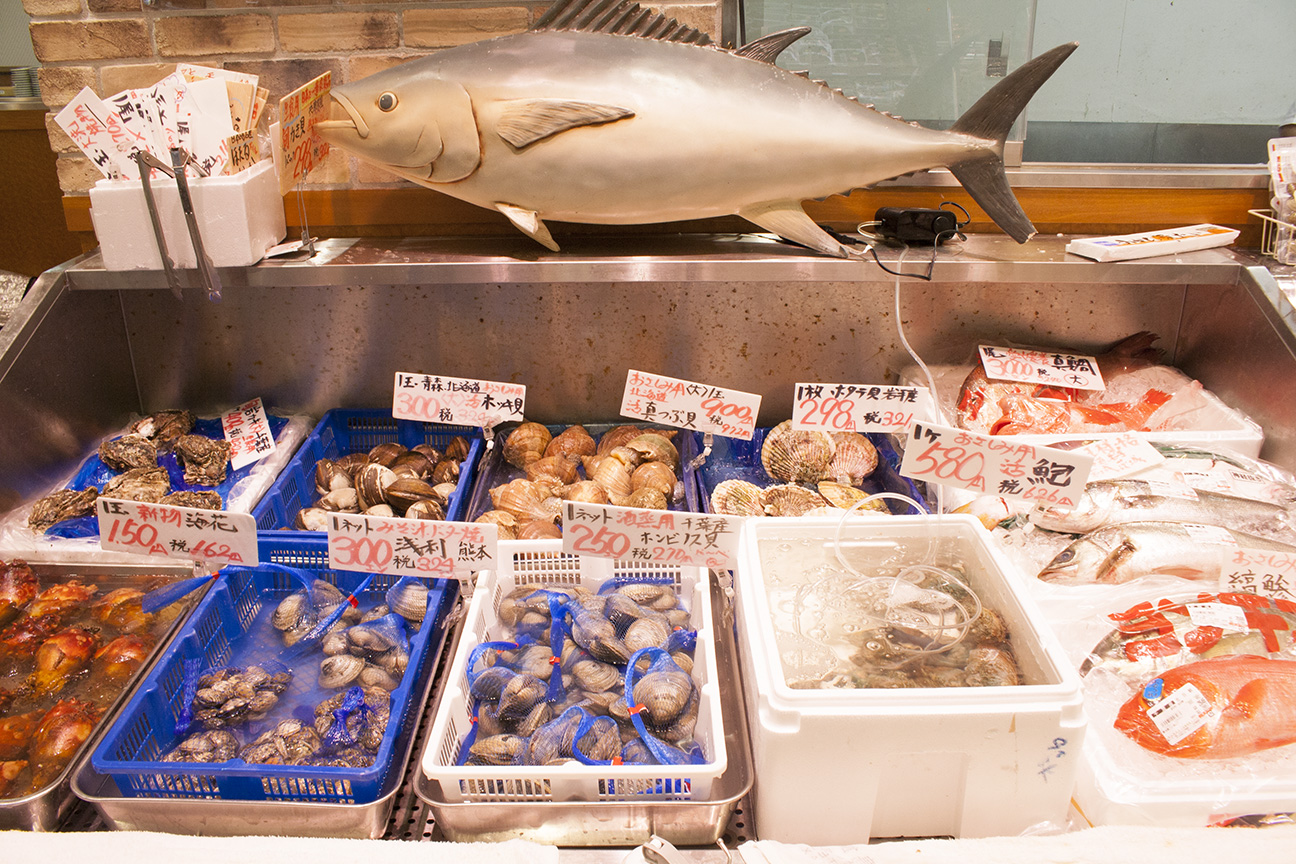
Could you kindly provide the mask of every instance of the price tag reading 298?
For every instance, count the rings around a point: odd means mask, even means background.
[[[1010,436],[998,437],[926,423],[916,423],[911,427],[899,473],[909,478],[1009,498],[1017,498],[1062,507],[1074,507],[1086,483],[1093,464],[1093,457],[1076,451],[1066,451],[1021,442]]]
[[[494,524],[434,521],[335,513],[330,516],[327,530],[330,568],[373,573],[448,578],[482,569],[493,569],[497,557],[498,531]]]
[[[877,432],[901,432],[916,420],[929,417],[927,388],[908,386],[832,384],[828,383],[797,383],[792,415],[792,428],[799,430]]]

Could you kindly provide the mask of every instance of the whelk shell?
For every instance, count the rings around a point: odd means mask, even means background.
[[[668,509],[669,503],[666,496],[657,488],[645,487],[634,491],[622,501],[623,506],[646,509],[663,510]]]
[[[781,423],[769,432],[762,446],[761,455],[762,465],[771,478],[787,482],[800,483],[805,482],[812,483],[828,477],[828,468],[832,461],[835,450],[832,438],[823,432],[792,429],[790,420]]]
[[[520,525],[516,530],[516,539],[523,540],[550,539],[561,539],[562,535],[561,529],[552,521],[530,520]]]
[[[651,461],[638,466],[631,475],[631,486],[636,491],[642,488],[647,487],[655,489],[668,499],[672,496],[677,481],[675,471],[666,463],[659,461]]]
[[[714,487],[710,498],[712,511],[717,514],[749,517],[765,515],[762,500],[762,488],[745,480],[731,479],[723,481]]]
[[[592,480],[582,480],[565,487],[561,491],[562,500],[601,504],[609,503],[607,495],[601,486]]]
[[[535,520],[556,521],[561,513],[561,501],[546,495],[531,481],[520,478],[490,490],[490,495],[495,508],[509,512],[520,522]],[[556,505],[547,502],[556,501]]]
[[[596,446],[594,440],[583,426],[578,424],[569,427],[551,440],[544,451],[544,457],[563,456],[578,459],[583,456],[593,455],[596,451]]]
[[[574,483],[577,479],[577,462],[565,456],[546,456],[530,463],[526,467],[527,478],[534,482],[541,478],[546,478],[556,481],[563,486]]]
[[[678,450],[672,442],[663,436],[649,431],[633,439],[625,446],[638,453],[647,461],[656,461],[666,463],[674,473],[678,468],[680,461]]]
[[[625,465],[614,458],[604,458],[589,478],[602,487],[611,503],[617,505],[634,491],[630,479],[630,472]]]
[[[501,450],[504,459],[513,466],[524,469],[528,464],[542,458],[548,445],[553,438],[547,427],[532,421],[525,421],[508,434]]]
[[[762,501],[765,513],[771,516],[800,516],[813,509],[825,505],[825,499],[816,492],[792,483],[768,487],[762,494]]]
[[[828,472],[830,478],[840,483],[851,485],[858,485],[877,468],[878,460],[877,449],[863,434],[853,431],[831,432],[831,438],[834,444],[835,450]]]

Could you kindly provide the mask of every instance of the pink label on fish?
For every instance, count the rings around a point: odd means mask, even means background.
[[[911,427],[899,473],[905,477],[1007,498],[1017,498],[1065,508],[1074,507],[1082,494],[1093,464],[1093,457],[1078,451],[1068,451],[927,423],[916,423]]]
[[[336,569],[372,573],[448,578],[484,569],[495,569],[498,551],[498,528],[495,524],[454,522],[332,513],[327,524],[329,567]]]
[[[1096,360],[1094,356],[980,345],[979,352],[986,375],[989,379],[1023,382],[1074,390],[1104,390],[1105,386]]]

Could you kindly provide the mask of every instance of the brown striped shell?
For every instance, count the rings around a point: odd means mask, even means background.
[[[835,448],[833,457],[828,470],[828,479],[833,479],[840,483],[857,486],[876,469],[878,462],[877,448],[863,435],[855,431],[831,432],[831,437]]]
[[[502,447],[501,452],[505,460],[515,467],[523,469],[529,464],[542,458],[553,436],[547,428],[541,424],[531,421],[525,421],[509,433]]]
[[[767,488],[762,494],[762,505],[766,515],[788,517],[803,515],[810,510],[824,506],[826,500],[816,492],[795,484],[788,483]]]
[[[634,469],[631,476],[631,486],[635,491],[646,487],[655,489],[668,499],[672,496],[677,481],[675,471],[672,467],[663,462],[657,461],[651,461],[643,464]]]
[[[495,508],[507,511],[516,517],[519,523],[535,520],[556,521],[561,513],[561,501],[544,494],[538,486],[530,481],[519,478],[490,490],[490,495]]]
[[[828,470],[833,458],[835,447],[831,437],[823,432],[792,429],[791,421],[784,421],[769,432],[762,446],[761,455],[762,465],[769,476],[777,480],[793,483],[813,483],[828,477]]]
[[[658,488],[644,487],[633,491],[623,499],[622,506],[644,509],[665,510],[669,508],[669,503],[665,495]]]
[[[593,455],[596,451],[596,445],[593,438],[583,426],[578,424],[569,427],[552,439],[546,447],[543,455],[547,457],[554,456],[565,456],[579,460],[579,457]]]
[[[561,490],[561,497],[565,500],[588,503],[603,504],[608,503],[608,498],[606,493],[600,485],[591,480],[582,480],[565,487]]]
[[[749,517],[764,515],[761,488],[750,482],[738,479],[730,479],[717,484],[712,491],[710,500],[712,512],[717,514]]]
[[[679,452],[673,443],[663,436],[652,432],[648,432],[638,436],[626,444],[628,448],[639,454],[645,462],[655,461],[667,464],[673,472],[678,470],[680,462]]]
[[[577,462],[570,458],[560,455],[543,457],[528,464],[525,468],[528,480],[536,481],[541,478],[548,478],[563,486],[574,483],[577,479]]]

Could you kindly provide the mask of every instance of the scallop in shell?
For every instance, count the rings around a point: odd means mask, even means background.
[[[585,427],[578,424],[569,427],[551,440],[544,451],[544,457],[559,456],[564,456],[578,459],[583,456],[594,455],[596,448],[595,442]]]
[[[762,502],[765,513],[771,516],[782,516],[787,517],[803,515],[811,509],[824,506],[825,502],[824,498],[816,492],[796,484],[788,483],[767,488],[762,494]]]
[[[848,509],[870,496],[868,492],[851,485],[829,480],[823,480],[816,485],[820,494],[833,508]],[[890,513],[881,499],[875,499],[859,509]]]
[[[515,467],[524,469],[527,465],[543,457],[546,449],[552,439],[552,435],[546,427],[533,421],[525,421],[509,433],[500,451],[507,462]]]
[[[749,517],[765,515],[762,500],[762,489],[753,483],[739,479],[730,479],[717,484],[713,490],[710,499],[712,511],[717,514]]]
[[[761,450],[761,463],[769,476],[780,481],[795,483],[812,483],[827,478],[835,447],[831,437],[823,432],[792,429],[791,421],[784,421],[770,431],[766,437]]]
[[[831,437],[835,448],[833,457],[828,470],[828,476],[841,484],[858,485],[876,469],[878,462],[877,448],[863,435],[855,431],[831,432]]]

